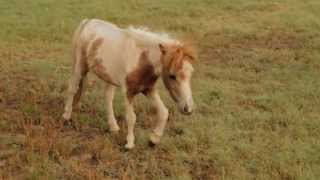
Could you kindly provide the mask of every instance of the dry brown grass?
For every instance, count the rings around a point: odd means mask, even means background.
[[[213,1],[199,0],[196,4],[194,0],[147,1],[101,1],[101,2],[36,0],[25,3],[13,0],[0,2],[0,24],[4,24],[0,31],[0,179],[317,179],[320,175],[319,147],[320,91],[319,87],[320,67],[319,4],[318,0],[302,1],[294,0],[272,1],[222,0]],[[64,123],[61,118],[67,81],[70,71],[70,41],[72,32],[81,19],[92,17],[107,19],[122,26],[130,24],[142,24],[157,29],[163,29],[191,39],[199,48],[199,59],[195,65],[193,91],[197,107],[194,115],[185,118],[178,112],[166,93],[161,91],[162,96],[170,110],[169,122],[164,136],[159,146],[152,148],[148,146],[148,136],[154,124],[153,120],[155,113],[144,98],[139,98],[135,103],[137,115],[137,147],[130,152],[124,151],[126,125],[123,116],[124,109],[120,100],[122,95],[116,94],[115,107],[121,130],[119,134],[111,134],[108,130],[102,97],[103,86],[100,81],[92,87],[88,87],[82,102],[82,106],[74,113],[72,126]]]

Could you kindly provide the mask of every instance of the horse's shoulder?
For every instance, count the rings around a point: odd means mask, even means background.
[[[136,68],[127,75],[126,80],[126,84],[128,93],[131,97],[141,92],[146,94],[147,93],[151,90],[152,90],[159,76],[155,73],[155,69],[151,62],[148,59],[148,53],[145,51],[143,51],[140,56],[139,61],[136,67]]]

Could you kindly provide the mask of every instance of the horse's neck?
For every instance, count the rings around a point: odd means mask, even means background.
[[[159,76],[161,75],[163,66],[161,62],[161,53],[158,47],[149,47],[145,50],[148,51],[148,61],[153,65],[155,74]]]
[[[159,44],[163,44],[178,43],[178,41],[170,38],[169,35],[165,34],[160,34],[154,33],[144,29],[130,27],[127,29],[122,29],[122,33],[123,32],[133,39],[134,39],[137,45],[137,46],[141,47],[142,50],[147,50],[149,58],[148,58],[150,62],[153,66],[156,74],[161,76],[163,66],[160,59],[161,55],[160,49],[159,48]]]

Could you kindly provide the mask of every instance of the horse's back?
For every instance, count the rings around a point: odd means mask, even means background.
[[[117,26],[113,24],[106,21],[101,20],[97,19],[90,19],[86,24],[86,26],[83,31],[82,35],[88,38],[96,37],[102,38],[106,38],[110,40],[114,40],[118,41],[124,38],[123,33],[122,35],[121,29]]]
[[[101,60],[100,64],[111,79],[117,84],[121,84],[124,82],[125,76],[133,67],[135,65],[138,58],[138,50],[136,46],[135,42],[132,38],[128,38],[128,36],[124,33],[122,29],[115,25],[106,21],[95,19],[90,19],[85,25],[81,33],[81,37],[80,38],[83,44],[88,44],[86,49],[90,52],[90,49],[97,49],[94,53],[95,58]],[[100,47],[92,47],[98,44]],[[99,41],[100,43],[94,43]]]

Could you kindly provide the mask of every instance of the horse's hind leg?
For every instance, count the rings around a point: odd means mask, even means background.
[[[63,117],[64,119],[68,120],[71,118],[72,110],[75,106],[76,107],[80,99],[81,95],[83,91],[85,78],[88,71],[88,69],[86,65],[83,62],[79,61],[75,63],[74,70],[70,79],[67,93],[67,97]]]
[[[75,95],[74,96],[72,106],[73,109],[77,108],[78,105],[82,94],[84,91],[84,85],[86,77],[86,74],[83,74],[79,82],[78,89]]]
[[[107,84],[106,87],[105,95],[106,105],[108,124],[111,132],[114,132],[119,131],[120,128],[119,127],[116,120],[115,115],[114,117],[113,105],[114,91],[116,87],[112,85]]]

